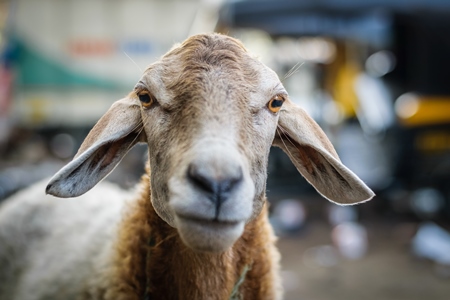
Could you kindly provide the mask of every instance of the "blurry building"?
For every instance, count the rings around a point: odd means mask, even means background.
[[[243,39],[245,44],[259,48],[263,60],[277,70],[288,90],[292,99],[307,109],[331,137],[344,163],[353,170],[393,207],[400,210],[412,210],[415,202],[422,203],[418,206],[439,206],[438,212],[450,215],[450,189],[448,185],[450,178],[450,91],[448,81],[450,77],[450,2],[443,0],[413,0],[409,1],[393,0],[334,0],[262,1],[233,1],[223,7],[218,28],[225,32],[229,31]],[[272,156],[273,172],[280,181],[272,183],[275,189],[285,184],[284,191],[292,189],[289,179],[295,171],[284,165],[283,155],[276,153]]]
[[[131,91],[146,67],[162,55],[176,43],[195,33],[213,31],[217,21],[217,11],[222,1],[184,0],[93,0],[15,0],[0,2],[0,200],[20,188],[52,173],[58,165],[40,166],[53,159],[57,161],[70,159],[90,129],[113,102],[125,96]],[[131,174],[142,172],[142,150],[135,158],[129,158],[131,162],[124,165]]]

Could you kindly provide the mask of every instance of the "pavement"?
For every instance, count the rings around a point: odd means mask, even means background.
[[[281,263],[286,300],[401,300],[450,300],[450,268],[437,265],[433,262],[415,257],[411,251],[410,242],[418,225],[414,223],[387,222],[381,219],[377,219],[366,222],[362,219],[361,224],[367,229],[368,243],[367,253],[361,258],[352,260],[343,258],[333,245],[332,228],[326,221],[319,218],[306,224],[302,230],[293,236],[279,238],[278,244],[282,257]]]

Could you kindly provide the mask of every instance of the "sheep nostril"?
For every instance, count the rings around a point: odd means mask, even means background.
[[[207,175],[200,172],[198,168],[191,164],[188,169],[188,177],[194,185],[202,190],[207,192],[214,193],[217,189],[216,182],[208,177]]]
[[[218,177],[213,176],[208,173],[207,169],[200,168],[194,164],[190,164],[188,168],[187,175],[189,179],[194,186],[203,191],[210,194],[210,199],[214,202],[221,202],[225,201],[236,186],[242,181],[243,177],[242,169],[240,167],[232,174],[222,176]]]

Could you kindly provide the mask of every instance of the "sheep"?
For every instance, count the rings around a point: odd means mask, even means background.
[[[248,53],[242,43],[236,39],[220,34],[203,34],[194,36],[175,46],[159,60],[149,66],[131,93],[115,102],[89,133],[72,161],[53,176],[47,186],[42,182],[18,193],[0,207],[0,299],[281,299],[282,293],[279,272],[279,253],[275,245],[276,239],[268,220],[268,206],[265,194],[269,149],[274,145],[284,150],[298,170],[326,199],[341,205],[349,205],[370,200],[374,194],[361,180],[341,163],[332,145],[318,125],[299,107],[289,100],[288,94],[274,72]],[[143,142],[148,145],[148,160],[146,171],[135,191],[124,191],[112,184],[102,181],[114,168],[133,145]],[[64,198],[78,197],[65,201],[42,195],[44,187],[47,194]]]

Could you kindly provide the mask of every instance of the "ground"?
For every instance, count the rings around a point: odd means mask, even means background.
[[[284,282],[286,290],[285,300],[350,300],[422,300],[427,299],[440,300],[449,299],[450,291],[450,278],[438,271],[438,267],[431,262],[415,257],[410,250],[409,238],[415,225],[410,223],[404,224],[388,224],[380,220],[364,224],[368,231],[369,248],[367,253],[363,258],[356,260],[346,260],[338,255],[325,261],[321,263],[321,258],[314,254],[314,247],[332,244],[331,231],[330,225],[325,221],[316,220],[307,225],[303,230],[294,237],[281,237],[278,244],[282,255],[282,265]]]

